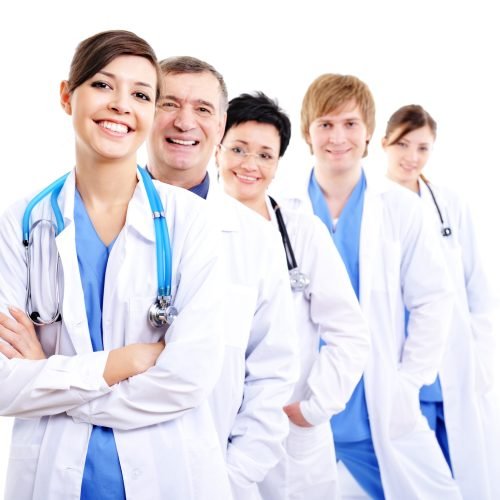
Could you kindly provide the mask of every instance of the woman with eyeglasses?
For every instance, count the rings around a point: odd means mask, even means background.
[[[493,394],[495,371],[495,341],[492,321],[494,305],[486,274],[481,264],[471,214],[465,203],[453,192],[430,182],[422,172],[430,158],[436,137],[437,123],[421,105],[408,105],[400,108],[389,119],[382,145],[387,157],[387,174],[389,178],[419,195],[434,221],[436,233],[440,235],[441,243],[455,288],[454,309],[447,346],[438,377],[433,384],[424,386],[420,391],[421,410],[433,430],[464,499],[500,499],[500,447],[499,418],[495,416]]]
[[[290,140],[291,126],[288,118],[275,102],[262,93],[240,95],[229,102],[225,132],[215,156],[221,181],[226,192],[261,215],[280,231],[290,275],[290,284],[293,295],[301,358],[301,373],[290,402],[284,409],[289,418],[290,432],[285,444],[286,455],[266,477],[259,487],[263,498],[281,500],[289,498],[320,499],[331,498],[337,491],[335,457],[329,421],[332,415],[342,410],[361,376],[369,350],[369,334],[343,264],[321,221],[314,216],[281,209],[278,201],[268,195],[267,191]]]

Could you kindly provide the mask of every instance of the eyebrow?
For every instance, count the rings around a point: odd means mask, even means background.
[[[243,140],[237,139],[235,139],[235,142],[243,144],[248,146],[248,142]],[[274,151],[272,147],[264,145],[261,145],[260,148],[268,150]]]
[[[112,73],[105,71],[100,70],[102,71],[97,72],[110,78],[116,79],[116,75]],[[138,81],[137,81],[133,83],[135,85],[147,87],[152,89],[153,88],[149,83]]]
[[[195,99],[193,102],[197,104],[200,104],[211,109],[211,110],[215,110],[215,106],[210,102],[202,99]],[[178,98],[178,97],[174,95],[166,94],[167,95],[162,95],[159,100],[167,100],[165,99],[171,100],[176,102],[180,102],[182,100]]]

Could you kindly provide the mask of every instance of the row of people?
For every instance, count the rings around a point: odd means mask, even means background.
[[[309,87],[302,106],[302,133],[314,157],[314,167],[285,192],[267,193],[290,138],[290,121],[283,111],[263,94],[245,94],[230,101],[223,78],[211,65],[190,57],[167,58],[158,65],[152,47],[131,32],[103,32],[82,42],[75,53],[68,80],[61,84],[61,106],[72,117],[76,140],[76,168],[35,205],[26,199],[10,208],[0,221],[0,372],[2,376],[1,415],[16,415],[5,498],[148,498],[323,499],[349,496],[349,480],[372,498],[496,498],[497,440],[491,401],[491,303],[478,259],[467,210],[419,176],[435,138],[435,124],[425,111],[415,106],[401,109],[389,122],[384,144],[389,160],[389,176],[422,196],[365,172],[361,165],[374,131],[374,100],[367,86],[355,77],[324,74]],[[136,151],[147,137],[147,170],[136,170]],[[207,173],[215,149],[220,184]],[[422,208],[428,195],[440,199],[432,214]]]

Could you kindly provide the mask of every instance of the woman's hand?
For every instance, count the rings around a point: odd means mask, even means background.
[[[46,359],[46,356],[36,334],[34,325],[25,312],[12,306],[9,306],[9,311],[12,316],[12,318],[0,312],[0,336],[6,343],[0,342],[0,352],[10,359],[15,358],[34,360]]]
[[[110,351],[103,376],[107,384],[110,386],[146,371],[155,365],[158,358],[165,347],[165,343],[162,341],[149,344],[132,344]]]
[[[313,427],[304,417],[300,409],[300,402],[295,402],[288,405],[283,408],[284,411],[287,415],[290,421],[296,425],[302,427]]]

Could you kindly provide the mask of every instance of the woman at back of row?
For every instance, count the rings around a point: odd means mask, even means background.
[[[446,260],[447,266],[455,288],[455,299],[449,337],[439,375],[434,383],[420,389],[420,407],[436,437],[465,499],[494,499],[500,497],[500,482],[498,476],[500,470],[499,435],[500,420],[496,418],[493,388],[496,349],[492,321],[494,304],[486,275],[480,260],[471,214],[465,203],[452,191],[432,184],[422,172],[430,156],[436,138],[437,124],[429,113],[419,105],[408,105],[399,109],[390,117],[382,143],[388,162],[387,174],[389,178],[419,195],[431,214]]]

